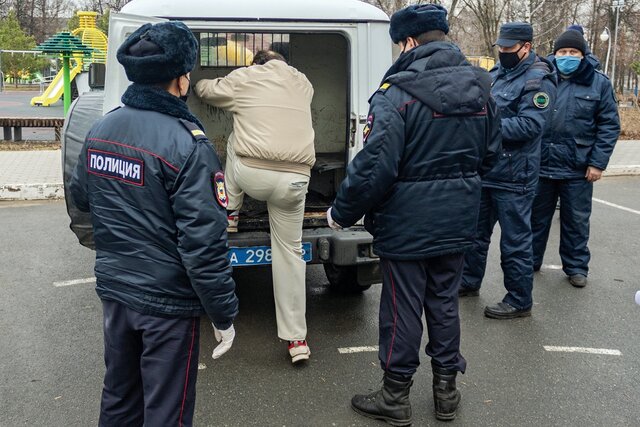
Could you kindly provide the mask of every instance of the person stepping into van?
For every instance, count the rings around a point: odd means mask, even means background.
[[[225,77],[211,80],[201,79],[195,86],[195,94],[210,105],[230,111],[234,118],[234,128],[229,138],[225,171],[228,196],[229,225],[237,228],[239,211],[246,193],[255,200],[266,201],[269,213],[272,254],[272,269],[278,336],[288,342],[288,351],[294,364],[309,359],[310,350],[306,340],[306,291],[305,286],[306,264],[302,257],[302,228],[306,195],[309,183],[311,168],[315,162],[314,135],[311,116],[311,106],[313,87],[305,75],[287,64],[283,56],[273,51],[259,51],[255,55],[251,66],[234,70]]]
[[[438,4],[413,5],[394,14],[389,25],[392,41],[400,45],[403,53],[387,72],[379,89],[371,98],[364,147],[348,166],[346,176],[327,215],[331,228],[351,226],[364,215],[366,228],[373,236],[374,252],[380,256],[383,284],[380,304],[379,329],[379,361],[384,372],[382,389],[371,394],[354,396],[350,405],[359,414],[398,426],[411,424],[412,418],[409,393],[419,362],[423,330],[422,315],[425,313],[429,339],[426,352],[431,358],[435,415],[438,420],[453,420],[461,397],[456,385],[457,372],[465,372],[466,362],[460,351],[460,322],[458,310],[458,289],[462,276],[465,251],[472,247],[480,201],[481,177],[493,167],[500,147],[500,126],[497,107],[490,94],[491,80],[489,73],[470,64],[457,46],[444,39],[449,30],[446,9]]]

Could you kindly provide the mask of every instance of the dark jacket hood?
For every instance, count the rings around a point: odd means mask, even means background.
[[[448,42],[431,42],[415,48],[405,54],[401,55],[389,71],[386,81],[397,86],[428,106],[435,111],[444,114],[468,114],[480,111],[485,107],[490,97],[491,83],[491,76],[483,69],[471,65],[456,45]]]

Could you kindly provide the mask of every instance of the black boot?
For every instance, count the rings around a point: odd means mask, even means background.
[[[457,390],[455,380],[457,372],[453,371],[449,371],[439,367],[433,366],[433,394],[436,419],[443,421],[449,421],[455,419],[456,415],[456,411],[461,398],[460,392]]]
[[[397,426],[407,426],[411,424],[412,420],[412,413],[409,398],[410,387],[414,382],[410,379],[402,379],[399,377],[392,377],[387,372],[383,379],[383,385],[382,389],[368,395],[356,395],[351,399],[351,404],[354,411],[366,417],[383,420],[392,425]]]

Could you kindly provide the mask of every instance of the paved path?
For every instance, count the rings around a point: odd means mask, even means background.
[[[60,198],[64,196],[62,187],[63,183],[61,167],[61,150],[53,151],[0,151],[0,200],[27,200]],[[640,141],[620,141],[617,145],[605,176],[640,175]]]
[[[64,197],[60,150],[48,151],[0,151],[0,200],[21,200],[54,199]]]

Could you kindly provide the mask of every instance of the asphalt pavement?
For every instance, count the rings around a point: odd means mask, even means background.
[[[500,322],[482,316],[484,305],[498,301],[504,293],[497,249],[499,231],[494,236],[485,282],[480,297],[461,299],[462,351],[468,362],[468,371],[457,380],[463,396],[457,420],[447,424],[434,421],[429,360],[425,354],[411,391],[415,426],[640,426],[640,338],[640,309],[633,300],[640,278],[640,177],[606,178],[595,185],[591,243],[592,257],[589,285],[583,289],[572,288],[558,267],[558,220],[554,222],[544,267],[535,277],[533,317]],[[92,284],[94,252],[80,247],[69,229],[63,201],[14,202],[2,201],[0,207],[0,361],[0,426],[96,426],[104,367],[102,357],[101,305]],[[377,284],[361,295],[344,296],[330,292],[321,267],[309,267],[307,309],[312,360],[304,367],[291,367],[285,344],[277,339],[269,268],[236,271],[237,292],[240,299],[240,314],[236,320],[237,340],[228,354],[215,362],[210,356],[215,343],[210,325],[203,319],[195,426],[370,426],[385,425],[358,416],[348,407],[352,394],[371,391],[380,386],[381,374],[375,351],[341,354],[338,349],[377,345],[377,316],[380,288]]]

